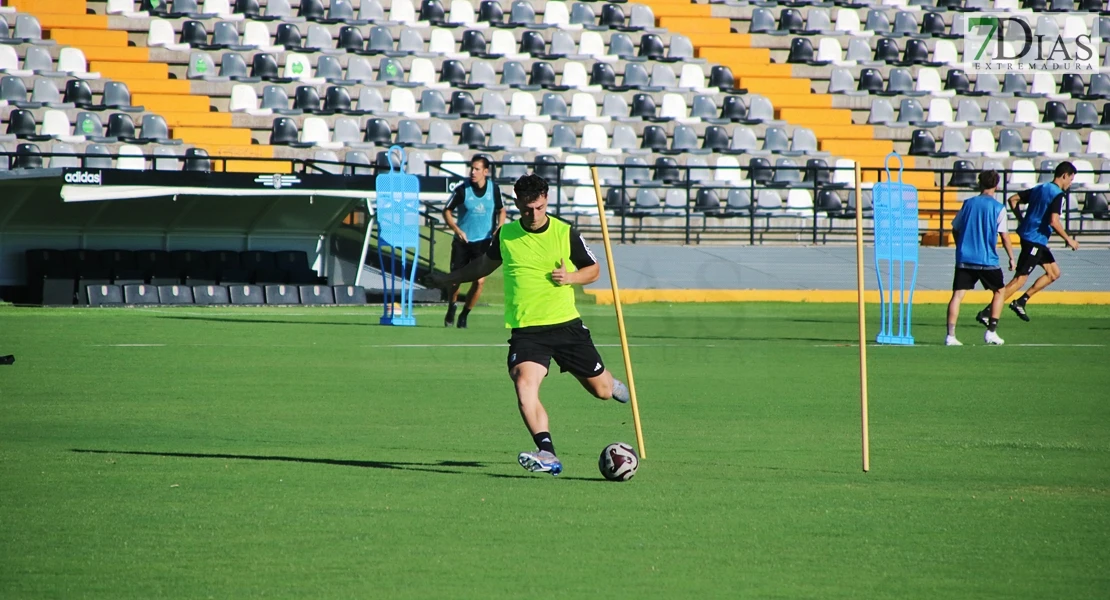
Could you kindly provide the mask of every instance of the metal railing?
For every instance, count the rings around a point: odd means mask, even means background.
[[[729,167],[666,165],[565,164],[542,162],[494,162],[494,178],[510,196],[514,177],[533,170],[550,181],[549,212],[574,223],[585,232],[600,232],[590,167],[597,167],[613,240],[623,243],[651,240],[692,244],[710,240],[754,244],[774,241],[820,244],[854,239],[855,193],[854,168],[819,165],[764,165]],[[923,244],[946,245],[952,220],[964,199],[976,194],[975,185],[979,171],[953,168],[904,168],[901,173],[905,182],[927,178],[932,184],[917,184]],[[1085,170],[1065,196],[1064,225],[1073,235],[1098,236],[1110,244],[1110,214],[1105,205],[1110,195],[1110,171]],[[1053,179],[1049,170],[999,170],[1001,180],[997,196],[1000,201],[1022,190]],[[862,207],[868,237],[870,233],[871,186],[888,178],[884,168],[869,167],[861,169],[863,184]],[[465,173],[466,163],[426,161],[426,174]],[[588,187],[587,202],[577,203],[573,200],[581,187]],[[897,178],[896,161],[892,161],[891,177]]]

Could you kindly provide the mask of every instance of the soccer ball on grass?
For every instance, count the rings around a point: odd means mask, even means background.
[[[627,481],[634,476],[638,468],[638,456],[632,447],[622,442],[617,442],[609,445],[604,448],[599,458],[599,470],[606,479],[612,481]]]

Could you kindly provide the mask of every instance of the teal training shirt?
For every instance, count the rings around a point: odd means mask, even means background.
[[[998,235],[1007,233],[1007,218],[1003,205],[992,196],[978,195],[965,201],[952,223],[956,241],[956,258],[957,266],[963,268],[999,268],[996,246]]]
[[[457,224],[466,236],[469,242],[476,242],[485,240],[490,238],[496,225],[497,214],[503,207],[499,187],[492,181],[488,179],[483,189],[476,190],[472,182],[467,182],[457,187],[451,200],[447,206],[447,210],[455,210],[457,214]]]

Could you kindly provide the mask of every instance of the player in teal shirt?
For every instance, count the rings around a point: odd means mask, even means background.
[[[1023,321],[1029,321],[1025,304],[1034,295],[1061,277],[1061,272],[1048,245],[1050,235],[1054,231],[1063,238],[1069,248],[1077,251],[1079,243],[1067,233],[1060,220],[1065,193],[1071,186],[1077,171],[1073,163],[1064,161],[1055,168],[1052,181],[1011,196],[1007,202],[1019,220],[1017,231],[1021,246],[1014,277],[1002,291],[1004,302],[1021,288],[1036,267],[1041,266],[1045,271],[1023,295],[1009,304],[1010,309]],[[986,326],[989,306],[980,311],[976,319]],[[1018,208],[1022,203],[1027,207],[1023,216]]]
[[[496,183],[490,179],[490,162],[485,156],[476,156],[471,160],[470,181],[458,186],[443,212],[445,222],[454,232],[450,265],[452,271],[459,269],[484,254],[495,231],[504,223],[506,216],[500,191]],[[458,317],[457,328],[466,328],[468,315],[479,299],[485,279],[480,278],[471,284],[463,310]],[[445,327],[455,323],[456,304],[460,286],[452,285],[448,291],[449,305],[444,321]]]
[[[983,341],[989,345],[1000,345],[1005,342],[997,335],[997,327],[1003,303],[1001,292],[1004,287],[1004,280],[996,249],[997,240],[1000,236],[1009,258],[1009,270],[1013,271],[1015,264],[1013,250],[1009,237],[1006,212],[1002,203],[994,197],[1000,178],[996,171],[990,170],[981,172],[978,178],[979,195],[966,200],[951,224],[956,240],[956,267],[953,282],[953,293],[948,308],[946,346],[962,346],[954,333],[962,299],[968,290],[973,290],[977,282],[994,293],[988,325]]]

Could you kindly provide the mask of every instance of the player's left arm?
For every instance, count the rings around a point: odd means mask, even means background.
[[[1074,251],[1078,249],[1079,245],[1077,241],[1071,236],[1067,232],[1062,223],[1059,216],[1062,209],[1063,193],[1055,198],[1049,208],[1050,218],[1050,225],[1055,232],[1062,237],[1070,249]]]
[[[576,229],[572,228],[570,232],[570,260],[578,270],[571,272],[566,271],[565,260],[552,272],[552,280],[559,285],[586,285],[592,283],[598,279],[600,274],[600,267],[597,260],[581,235]]]

